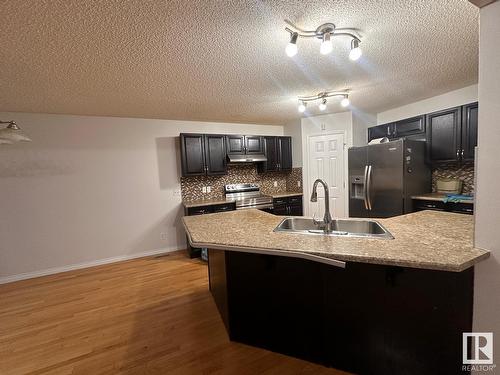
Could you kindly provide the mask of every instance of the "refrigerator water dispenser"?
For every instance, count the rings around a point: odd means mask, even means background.
[[[355,199],[359,199],[363,200],[365,199],[364,188],[365,181],[364,176],[351,176],[350,179],[350,198]]]

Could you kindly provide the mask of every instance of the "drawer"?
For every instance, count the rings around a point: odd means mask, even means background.
[[[273,206],[280,206],[287,205],[288,203],[288,198],[274,198],[273,201]]]
[[[213,212],[215,213],[219,212],[232,211],[236,209],[235,203],[229,203],[227,204],[222,204],[213,206]]]
[[[434,210],[445,211],[446,209],[445,203],[440,201],[424,200],[414,200],[414,206],[415,210],[419,211],[420,210]]]
[[[450,203],[452,202],[448,203],[450,213],[451,212],[466,214],[472,215],[474,210],[473,205],[474,204],[464,203]]]
[[[289,203],[293,205],[298,205],[302,204],[302,196],[294,196],[289,198]]]
[[[207,214],[215,212],[213,210],[213,206],[203,206],[201,207],[192,207],[188,208],[187,213],[188,216],[199,215]]]

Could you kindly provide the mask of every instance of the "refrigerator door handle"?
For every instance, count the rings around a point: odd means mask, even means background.
[[[366,165],[364,171],[364,178],[363,191],[364,205],[366,210],[369,210],[367,193],[368,191],[367,187],[368,175],[368,165]]]
[[[368,208],[370,210],[372,210],[371,192],[372,178],[372,167],[373,166],[369,165],[367,171],[367,177],[366,187],[367,185],[366,191],[367,189],[366,196]]]

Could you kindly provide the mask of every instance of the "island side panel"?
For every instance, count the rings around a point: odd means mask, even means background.
[[[209,284],[210,291],[214,299],[216,305],[229,334],[229,324],[228,301],[227,287],[226,266],[226,252],[222,250],[208,249],[208,262]]]
[[[461,373],[462,348],[461,341],[462,333],[472,330],[472,294],[473,268],[460,273],[352,263],[343,269],[307,260],[286,257],[228,251],[210,251],[210,272],[212,292],[225,321],[231,340],[256,346],[356,373],[385,374],[416,374],[429,373],[452,374]],[[215,279],[224,281],[217,284],[221,291],[215,290]],[[215,277],[215,271],[224,273],[225,277],[219,275]]]

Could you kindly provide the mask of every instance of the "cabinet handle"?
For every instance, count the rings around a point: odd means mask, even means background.
[[[458,159],[460,156],[460,150],[457,150],[456,153],[456,158]]]
[[[461,157],[463,160],[464,156],[464,151],[462,148],[461,153]]]

